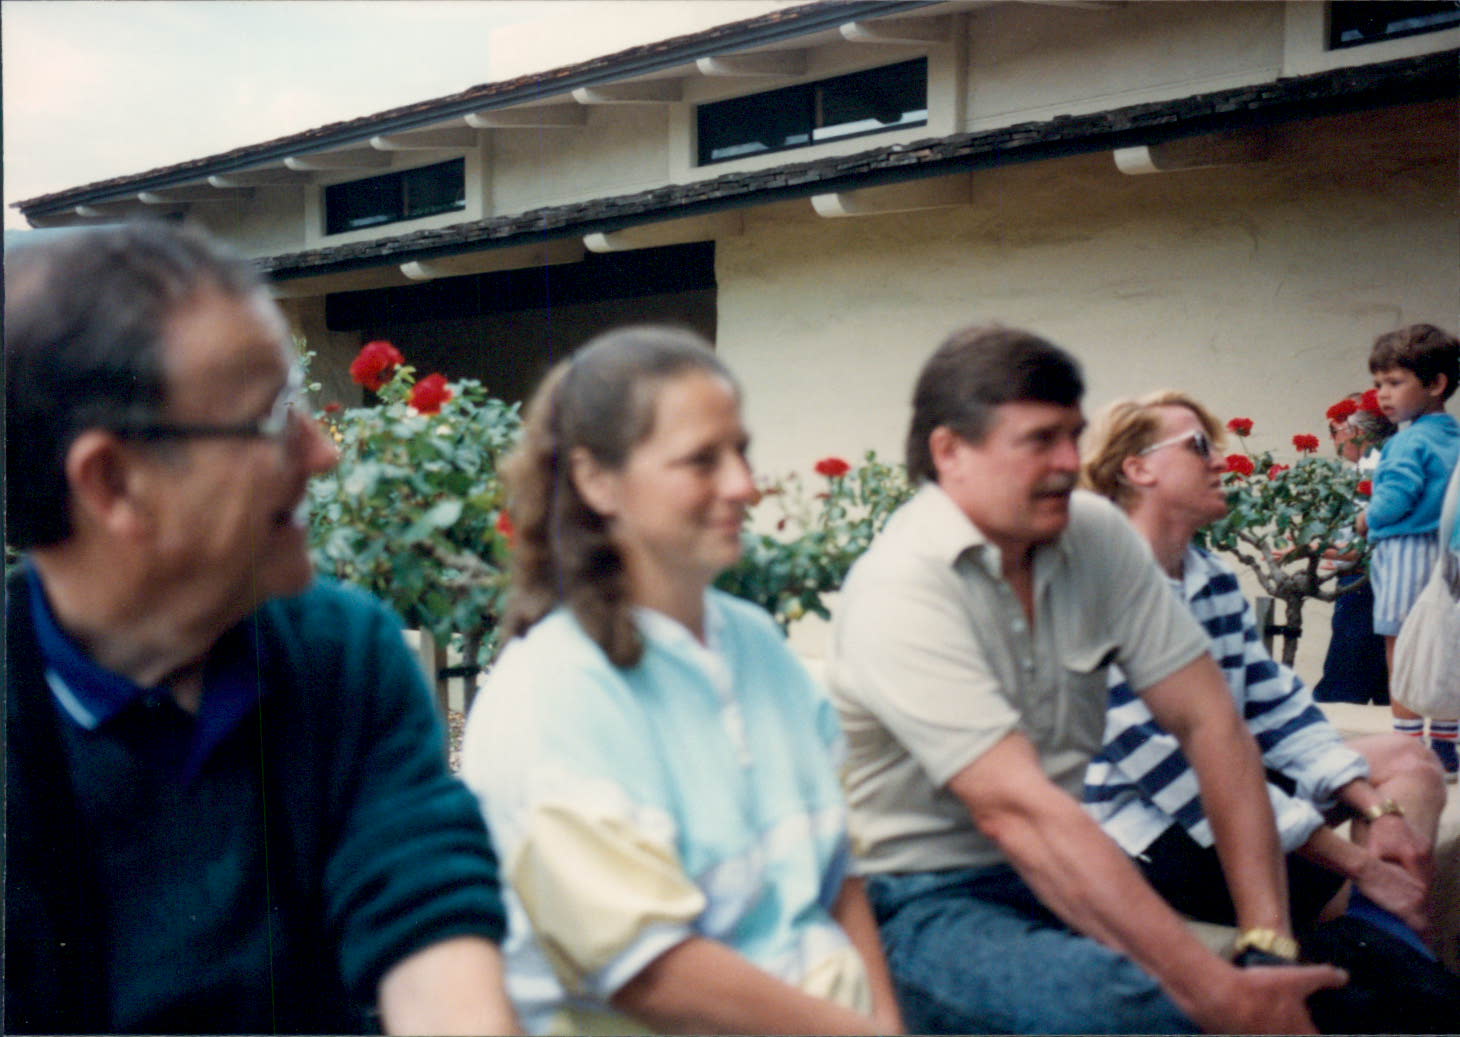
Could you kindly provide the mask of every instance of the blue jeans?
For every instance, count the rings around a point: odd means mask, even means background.
[[[909,1033],[1195,1033],[1199,1028],[1177,1008],[1151,977],[1127,958],[1071,930],[1046,909],[1012,869],[1001,865],[986,868],[870,876],[867,885]]]

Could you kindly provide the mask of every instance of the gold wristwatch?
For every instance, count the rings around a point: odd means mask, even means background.
[[[1375,821],[1387,814],[1391,814],[1404,817],[1404,811],[1401,805],[1391,798],[1387,798],[1379,803],[1371,805],[1361,811],[1361,815],[1369,821]]]
[[[1299,953],[1299,947],[1296,940],[1268,928],[1256,928],[1241,931],[1234,942],[1233,955],[1240,955],[1244,950],[1253,949],[1289,961],[1296,961]]]

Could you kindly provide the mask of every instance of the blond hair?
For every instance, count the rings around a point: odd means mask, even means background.
[[[1170,406],[1184,407],[1196,415],[1214,448],[1220,448],[1225,440],[1224,430],[1216,417],[1187,393],[1166,388],[1132,399],[1117,400],[1106,407],[1097,417],[1087,437],[1081,476],[1082,485],[1112,500],[1127,512],[1135,503],[1135,490],[1124,477],[1123,466],[1126,459],[1137,455],[1157,441],[1160,425],[1158,408]]]

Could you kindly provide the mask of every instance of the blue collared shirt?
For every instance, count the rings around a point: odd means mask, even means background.
[[[171,772],[180,783],[194,778],[210,755],[255,707],[262,693],[262,652],[251,617],[231,629],[214,645],[204,668],[204,689],[198,714],[187,714],[177,706],[168,686],[144,687],[98,665],[58,624],[34,566],[26,565],[25,571],[31,599],[33,623],[46,666],[46,679],[61,710],[80,728],[93,732],[130,708],[162,708],[180,715],[182,723],[157,726],[149,736],[146,754]]]

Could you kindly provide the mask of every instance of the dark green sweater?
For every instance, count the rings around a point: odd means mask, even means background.
[[[424,945],[471,933],[501,940],[505,925],[494,860],[475,800],[446,768],[443,732],[425,684],[390,612],[365,594],[329,584],[265,605],[250,620],[265,651],[263,701],[215,751],[202,775],[187,787],[173,785],[128,751],[126,710],[91,733],[78,729],[57,707],[45,680],[24,581],[16,574],[6,587],[7,654],[4,1032],[359,1032],[369,1029],[378,979],[394,964]]]

